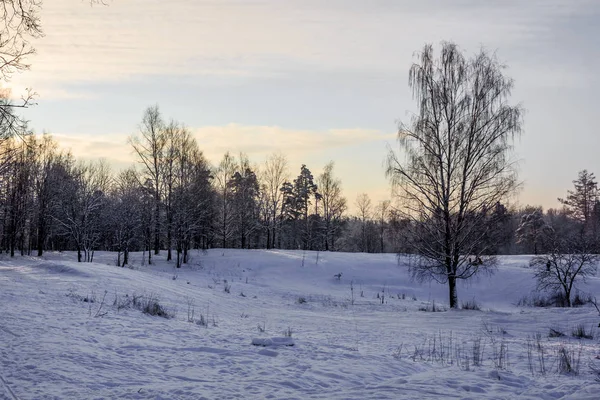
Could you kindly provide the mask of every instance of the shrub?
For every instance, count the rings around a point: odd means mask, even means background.
[[[428,303],[424,306],[419,307],[419,311],[430,312],[444,312],[448,310],[445,307],[441,306],[436,306],[435,300],[430,303]]]
[[[593,303],[593,299],[592,299],[591,295],[583,295],[578,292],[577,292],[572,301],[572,306],[575,307],[579,307],[585,305],[589,303]]]
[[[558,365],[558,373],[564,374],[579,375],[579,369],[581,353],[582,350],[580,346],[578,353],[573,348],[569,349],[564,346],[560,346],[557,351]]]
[[[558,329],[550,328],[549,331],[548,337],[552,338],[563,337],[566,335],[561,331]]]
[[[168,319],[173,317],[173,314],[165,309],[159,302],[159,300],[157,296],[151,294],[147,296],[133,296],[132,305],[137,309],[144,313],[152,316],[156,316]]]
[[[537,294],[529,296],[524,296],[517,302],[517,306],[528,307],[568,307],[568,302],[564,294],[559,292],[555,292],[548,295],[544,296]]]
[[[464,309],[469,310],[473,310],[480,311],[481,309],[479,305],[475,300],[475,299],[470,300],[472,301],[463,302],[461,308]]]
[[[208,327],[208,322],[204,315],[202,314],[200,314],[200,318],[195,321],[196,325],[206,327]]]
[[[301,296],[302,297],[298,297],[297,302],[299,304],[303,304],[307,302],[306,298]]]
[[[572,331],[572,336],[581,339],[593,339],[594,337],[591,327],[589,331],[587,331],[584,324],[578,324]]]

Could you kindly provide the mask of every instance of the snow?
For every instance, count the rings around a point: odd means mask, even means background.
[[[274,337],[270,338],[256,338],[252,339],[252,344],[256,346],[294,346],[295,343],[291,337]]]
[[[34,257],[0,258],[0,399],[424,399],[428,398],[493,399],[599,399],[600,387],[590,367],[600,367],[599,314],[592,306],[570,309],[549,309],[518,307],[517,302],[535,287],[527,256],[502,257],[497,273],[459,286],[460,301],[475,300],[483,310],[418,311],[434,304],[447,309],[446,287],[435,283],[418,284],[410,280],[403,262],[393,255],[285,251],[212,249],[206,253],[193,252],[191,263],[178,271],[160,255],[153,266],[141,265],[141,253],[132,254],[133,269],[114,267],[115,253],[96,253],[94,263],[77,263],[75,253],[49,253],[41,259]],[[127,304],[141,295],[155,297],[173,318],[150,316]],[[562,347],[579,360],[579,374],[560,374],[557,355]],[[580,323],[596,334],[594,339],[575,339],[569,333]],[[600,279],[593,276],[581,290],[598,296]],[[473,358],[475,343],[482,345],[481,365],[475,365]],[[566,333],[566,337],[548,338],[550,327]],[[545,375],[541,371],[539,344],[544,351]],[[280,344],[272,347],[252,344]]]

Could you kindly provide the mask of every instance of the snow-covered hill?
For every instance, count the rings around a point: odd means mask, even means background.
[[[141,266],[141,253],[133,256],[134,269],[114,267],[115,254],[97,253],[93,264],[77,264],[73,253],[49,254],[42,259],[23,257],[0,259],[0,398],[15,399],[422,399],[426,398],[495,399],[600,399],[600,386],[591,368],[600,368],[599,315],[592,306],[570,309],[517,308],[516,304],[536,286],[527,267],[528,257],[503,257],[497,274],[459,286],[459,299],[478,302],[482,310],[420,311],[446,307],[447,289],[440,284],[416,284],[409,279],[405,266],[393,255],[267,251],[215,250],[193,253],[191,263],[178,271],[160,255],[153,266]],[[173,318],[146,315],[132,305],[154,298]],[[251,340],[285,336],[291,334],[294,346],[253,346]],[[594,339],[576,339],[570,334],[579,324],[595,335]],[[594,277],[581,290],[600,297],[600,280]],[[558,373],[566,368],[560,361],[571,361],[572,374]],[[548,337],[551,329],[565,333],[564,337]]]

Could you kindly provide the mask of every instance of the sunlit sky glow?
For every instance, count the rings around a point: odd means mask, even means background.
[[[119,169],[131,164],[132,156],[126,137],[136,133],[144,108],[158,103],[166,119],[174,118],[191,128],[208,159],[216,165],[225,151],[244,152],[257,164],[275,150],[287,154],[294,177],[304,162],[316,176],[330,159],[336,161],[336,174],[343,180],[344,193],[352,204],[358,193],[367,192],[375,202],[390,197],[383,166],[387,144],[393,144],[398,120],[407,120],[416,109],[406,81],[414,53],[426,43],[453,40],[471,54],[481,46],[497,51],[498,57],[509,66],[507,73],[517,81],[512,99],[526,107],[524,135],[516,145],[524,187],[518,203],[557,206],[556,198],[564,195],[578,171],[585,168],[600,174],[598,155],[600,144],[596,118],[600,108],[600,3],[596,0],[507,0],[503,1],[455,0],[402,1],[398,0],[161,0],[112,0],[108,6],[89,7],[84,0],[46,0],[42,16],[45,37],[34,42],[39,53],[31,58],[32,70],[14,77],[12,87],[15,94],[30,86],[39,93],[38,105],[24,112],[36,132],[48,131],[81,158],[104,157]]]

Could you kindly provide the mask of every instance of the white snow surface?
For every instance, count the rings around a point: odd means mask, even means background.
[[[535,287],[527,256],[501,257],[497,273],[458,286],[459,300],[476,300],[482,310],[419,311],[432,305],[447,307],[447,289],[443,284],[411,282],[404,260],[392,254],[382,255],[320,252],[215,249],[204,253],[193,251],[190,263],[176,270],[163,251],[151,266],[141,264],[141,253],[132,254],[132,269],[115,267],[115,253],[96,253],[94,263],[77,263],[75,253],[49,253],[43,257],[0,257],[0,399],[373,399],[600,399],[600,385],[592,368],[600,368],[599,315],[592,305],[569,309],[518,307],[517,302]],[[168,319],[148,315],[132,307],[118,309],[114,301],[125,302],[135,295],[154,296],[175,317]],[[252,340],[289,336],[291,331],[294,346],[253,347]],[[560,348],[572,355],[579,373],[559,373]],[[579,289],[600,298],[600,279],[593,277]],[[576,339],[570,333],[579,323],[595,334],[594,339]],[[478,342],[481,349],[480,366],[472,359]],[[550,328],[565,332],[565,337],[549,338]],[[188,310],[194,309],[193,321],[204,319],[204,325],[188,321]],[[333,276],[342,272],[340,281]]]

